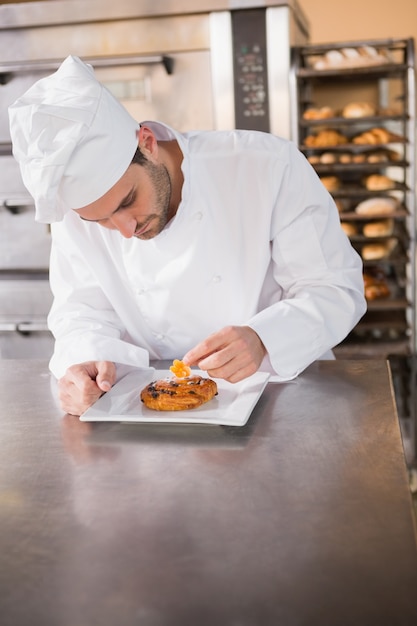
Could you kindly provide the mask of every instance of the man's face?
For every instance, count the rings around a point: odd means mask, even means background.
[[[171,205],[172,184],[166,165],[148,159],[144,165],[131,164],[123,176],[106,194],[96,201],[80,209],[74,210],[83,220],[95,222],[104,227],[117,230],[126,238],[136,237],[145,240],[151,239],[160,233],[174,214]]]

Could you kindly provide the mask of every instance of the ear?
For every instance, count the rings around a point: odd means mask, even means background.
[[[146,126],[141,125],[137,133],[138,142],[138,146],[141,150],[143,154],[149,158],[157,158],[158,152],[158,145],[157,140],[154,134],[150,128]]]

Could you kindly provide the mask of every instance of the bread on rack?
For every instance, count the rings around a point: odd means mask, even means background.
[[[348,138],[344,135],[338,131],[333,129],[325,129],[314,135],[308,135],[305,139],[305,145],[309,147],[327,147],[341,145],[348,143]]]
[[[340,190],[341,182],[338,176],[324,176],[320,178],[320,179],[322,183],[329,192]]]
[[[333,152],[326,151],[321,154],[308,155],[307,160],[313,165],[321,164],[325,165],[329,165],[346,162],[351,162],[351,155],[348,155],[348,160],[342,161],[342,154],[337,154]]]
[[[365,154],[364,153],[360,153],[358,154],[354,154],[352,157],[352,163],[359,164],[367,163],[366,162],[367,159]]]
[[[341,227],[344,232],[348,237],[355,236],[358,232],[358,230],[357,225],[351,222],[341,222]]]
[[[351,102],[344,106],[342,110],[342,117],[349,118],[359,118],[369,116],[374,116],[376,113],[376,108],[372,103],[368,102]]]
[[[386,258],[390,255],[394,248],[396,244],[396,239],[392,239],[385,242],[365,244],[362,248],[361,253],[363,260],[368,261],[376,261],[381,260]]]
[[[365,45],[357,48],[351,47],[347,47],[340,49],[329,50],[314,62],[313,67],[317,70],[323,70],[348,68],[363,67],[384,64],[390,61],[386,51],[378,51],[375,47]]]
[[[374,216],[383,216],[393,214],[399,207],[399,203],[397,199],[390,197],[374,197],[361,202],[356,206],[355,211],[358,215],[371,217]]]
[[[402,141],[403,137],[399,135],[392,133],[385,128],[381,127],[374,127],[357,135],[353,137],[352,142],[358,145],[373,145],[384,144],[397,141]]]
[[[391,161],[395,162],[401,159],[401,155],[397,151],[384,149],[379,149],[375,150],[368,150],[365,152],[356,153],[352,152],[334,152],[326,151],[321,154],[310,155],[307,157],[309,162],[314,165],[319,164],[333,164],[338,163],[342,164],[361,163],[387,163]]]
[[[338,162],[338,155],[335,154],[331,152],[325,152],[320,155],[320,159],[319,159],[321,164],[334,164]]]
[[[396,182],[388,176],[379,174],[373,174],[367,176],[363,179],[363,183],[367,190],[378,191],[393,189],[396,185]]]
[[[348,200],[344,198],[343,199],[339,198],[335,198],[334,201],[338,210],[339,214],[342,214],[349,211],[350,209],[350,204]]]
[[[364,282],[364,288],[365,298],[370,301],[378,299],[386,298],[390,296],[390,290],[387,282],[385,278],[381,276],[375,276],[369,273],[364,272],[363,278]]]
[[[362,231],[364,236],[369,238],[380,237],[384,237],[392,235],[394,227],[394,219],[385,219],[381,220],[369,222],[364,225]]]
[[[306,120],[313,120],[328,119],[334,117],[336,113],[334,109],[328,106],[321,107],[310,107],[305,110],[302,117]]]
[[[369,152],[365,155],[367,163],[382,163],[391,161],[395,162],[401,160],[401,155],[397,151],[393,150],[379,149],[381,150],[373,150]]]
[[[338,155],[339,162],[342,164],[347,164],[352,163],[353,159],[353,155],[351,153],[347,152],[343,152]]]

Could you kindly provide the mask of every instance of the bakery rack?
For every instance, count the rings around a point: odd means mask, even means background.
[[[342,358],[385,358],[390,361],[399,415],[409,428],[414,462],[416,453],[416,376],[415,181],[415,66],[414,39],[409,38],[337,42],[297,47],[292,50],[291,85],[293,103],[292,136],[336,201],[342,225],[353,246],[362,255],[365,277],[370,280],[378,279],[384,286],[380,296],[367,292],[368,310],[362,319],[343,342],[335,348],[336,356]],[[372,198],[376,206],[379,198],[392,198],[397,205],[388,215],[383,212],[370,215],[357,214],[357,206]],[[377,222],[385,224],[386,232],[375,232]],[[383,129],[377,138],[375,129]]]

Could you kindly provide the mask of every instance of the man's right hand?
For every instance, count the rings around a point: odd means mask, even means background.
[[[96,401],[104,393],[110,390],[116,379],[116,367],[114,363],[109,361],[89,361],[69,367],[63,377],[58,381],[59,397],[62,409],[67,413],[74,415],[80,415]]]

